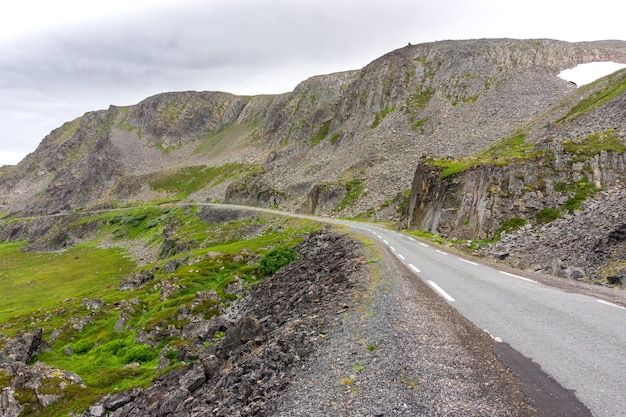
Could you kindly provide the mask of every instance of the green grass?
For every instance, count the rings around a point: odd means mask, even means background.
[[[396,106],[390,107],[387,106],[375,114],[375,117],[373,122],[371,126],[372,129],[375,129],[386,116],[392,112],[396,111]]]
[[[614,98],[626,91],[626,70],[624,69],[614,73],[606,78],[602,78],[588,85],[581,87],[581,92],[586,92],[598,88],[598,90],[593,92],[581,100],[574,106],[569,111],[566,115],[557,120],[557,123],[570,119],[574,119],[580,116]]]
[[[597,134],[591,135],[583,139],[568,140],[563,142],[563,148],[565,152],[574,155],[573,163],[589,159],[603,151],[621,153],[626,152],[626,147],[615,134],[614,129]]]
[[[199,141],[200,145],[194,150],[194,154],[215,156],[220,155],[229,150],[232,150],[233,144],[239,142],[248,141],[253,135],[257,127],[256,125],[244,125],[234,124],[216,133],[214,132],[209,133],[206,138]]]
[[[313,137],[311,141],[310,146],[315,146],[325,139],[328,134],[330,126],[332,119],[331,119],[324,122],[317,132]]]
[[[346,190],[346,194],[342,200],[339,204],[337,208],[338,211],[341,211],[353,205],[355,201],[359,198],[364,188],[364,184],[363,180],[359,179],[353,179],[345,184]]]
[[[209,166],[192,166],[166,171],[150,176],[147,180],[152,189],[177,194],[180,198],[184,198],[192,193],[201,189],[209,185],[216,185],[229,180],[238,179],[242,178],[251,173],[259,170],[258,166],[251,165],[240,163],[230,163],[225,165],[215,167]]]
[[[120,279],[134,269],[135,265],[122,250],[117,248],[105,249],[92,248],[87,245],[81,245],[59,253],[41,253],[25,252],[20,250],[25,246],[25,242],[0,244],[0,323],[5,323],[14,317],[28,315],[40,309],[52,309],[62,307],[64,299],[73,298],[80,300],[84,297],[97,297],[117,287]]]
[[[227,293],[226,288],[238,276],[247,287],[260,281],[258,259],[271,258],[272,248],[293,246],[302,240],[305,233],[318,229],[319,223],[301,219],[284,218],[267,214],[216,225],[201,220],[200,207],[182,207],[138,207],[85,216],[70,225],[69,229],[97,225],[93,240],[61,252],[51,253],[35,253],[22,251],[27,242],[0,243],[0,331],[8,336],[34,328],[43,328],[46,339],[56,329],[62,331],[52,344],[52,350],[42,353],[35,358],[49,365],[78,374],[88,387],[84,388],[69,385],[63,389],[65,396],[61,401],[45,409],[38,408],[29,390],[18,394],[29,408],[23,415],[54,416],[80,412],[103,396],[114,391],[148,386],[160,373],[182,365],[176,358],[176,352],[189,341],[165,336],[157,340],[155,349],[136,343],[137,331],[173,327],[181,330],[188,320],[178,320],[179,310],[183,307],[207,319],[224,309],[238,296]],[[136,266],[121,248],[98,249],[97,244],[105,238],[123,238],[126,245],[129,241],[144,242],[157,241],[166,224],[176,238],[190,244],[186,252],[141,267],[147,269],[155,268],[155,279],[132,291],[118,291],[119,280],[135,270]],[[113,329],[120,314],[119,301],[135,299],[134,311],[125,310],[128,315],[123,331],[117,332]],[[159,268],[169,260],[190,255],[196,260],[189,264],[184,264],[172,273],[161,273]],[[98,297],[105,301],[103,309],[91,312],[81,305],[81,299]],[[160,287],[163,279],[180,288],[167,299],[162,301]],[[92,321],[80,331],[72,328],[69,318],[81,318],[89,315]],[[171,361],[170,367],[162,371],[157,370],[158,353],[162,350]],[[196,303],[196,292],[216,291],[217,298]],[[0,374],[0,384],[8,385],[12,379],[5,374]],[[75,353],[68,357],[64,351],[70,345]],[[138,367],[126,367],[133,362],[139,363]],[[51,385],[50,389],[60,389]]]
[[[505,166],[513,162],[517,162],[536,158],[543,154],[541,151],[535,151],[533,145],[526,144],[527,130],[517,130],[485,150],[480,152],[473,156],[459,159],[451,159],[443,158],[429,161],[432,165],[443,168],[440,174],[441,180],[464,171],[474,166],[491,164],[501,166]]]

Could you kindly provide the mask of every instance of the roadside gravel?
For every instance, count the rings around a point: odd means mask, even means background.
[[[338,314],[320,347],[296,370],[293,382],[277,402],[275,416],[536,416],[537,414],[519,390],[518,383],[507,369],[494,356],[492,339],[460,315],[382,247],[369,247],[370,252],[385,252],[382,261],[368,264],[370,268],[368,287],[357,301],[356,307]]]

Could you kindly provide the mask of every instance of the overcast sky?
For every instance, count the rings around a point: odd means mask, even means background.
[[[570,41],[626,39],[624,20],[626,5],[615,0],[575,1],[529,0],[514,3],[500,0],[125,0],[94,2],[82,0],[21,0],[3,3],[0,19],[0,165],[14,163],[33,150],[50,131],[88,111],[108,108],[109,104],[124,105],[134,104],[151,95],[166,91],[217,90],[240,94],[278,93],[290,91],[301,81],[314,75],[361,68],[381,55],[407,44],[449,39],[492,38],[549,38]]]

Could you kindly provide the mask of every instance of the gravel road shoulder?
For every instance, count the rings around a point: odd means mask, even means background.
[[[368,264],[370,270],[368,287],[357,302],[355,308],[338,314],[322,345],[297,370],[293,383],[278,400],[275,416],[537,416],[536,412],[519,389],[518,382],[493,354],[493,339],[459,314],[382,247],[370,246],[368,257],[380,257],[380,261]]]

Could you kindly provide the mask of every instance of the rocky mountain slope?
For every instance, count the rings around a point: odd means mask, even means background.
[[[321,214],[338,213],[355,214],[376,209],[410,187],[413,173],[421,155],[460,157],[480,151],[564,102],[575,93],[576,87],[556,76],[560,71],[580,63],[605,60],[626,62],[626,43],[613,41],[574,44],[548,40],[502,40],[447,41],[403,47],[380,58],[360,70],[314,77],[301,83],[292,93],[272,96],[241,97],[219,92],[189,92],[167,93],[149,98],[136,105],[91,112],[58,128],[44,139],[38,149],[15,167],[3,167],[0,177],[0,206],[3,211],[37,214],[122,201],[180,197],[241,202],[256,205],[268,205]],[[190,183],[189,176],[205,175],[204,180]],[[351,184],[359,189],[350,196]]]
[[[159,94],[135,105],[91,112],[51,132],[36,150],[16,166],[0,168],[0,210],[5,215],[23,216],[70,211],[79,208],[113,207],[135,202],[184,200],[213,201],[272,207],[311,214],[361,216],[386,220],[401,220],[401,225],[464,239],[490,239],[523,224],[540,225],[577,209],[600,188],[618,187],[624,180],[624,84],[624,71],[581,89],[557,76],[560,71],[582,63],[611,60],[626,63],[626,41],[568,43],[551,40],[484,39],[409,45],[385,55],[359,70],[312,77],[287,94],[244,97],[218,92],[183,92]],[[595,274],[600,266],[590,265],[586,274]]]

